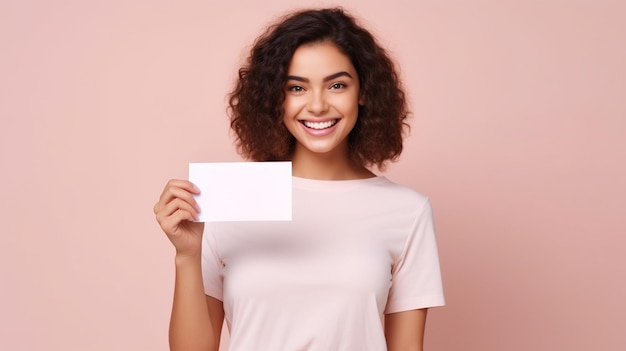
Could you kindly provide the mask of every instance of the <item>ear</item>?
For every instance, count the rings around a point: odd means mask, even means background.
[[[366,100],[365,95],[364,93],[360,93],[358,103],[360,106],[364,106],[366,104]]]

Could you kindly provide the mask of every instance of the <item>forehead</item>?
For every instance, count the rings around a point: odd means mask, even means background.
[[[316,76],[325,76],[342,71],[346,71],[356,78],[356,71],[349,57],[342,52],[336,45],[330,42],[316,42],[318,43],[304,44],[296,49],[291,59],[288,70],[288,74],[312,78]]]

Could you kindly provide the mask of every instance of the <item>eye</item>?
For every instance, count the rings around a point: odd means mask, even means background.
[[[335,83],[330,86],[330,89],[341,89],[346,87],[347,86],[343,83]]]
[[[292,85],[294,86],[289,86],[287,89],[288,91],[297,93],[304,92],[304,88],[302,86],[296,85]]]

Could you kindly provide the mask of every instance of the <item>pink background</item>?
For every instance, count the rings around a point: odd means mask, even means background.
[[[626,7],[621,0],[520,1],[485,0],[355,1],[342,2],[373,30],[399,61],[414,112],[413,131],[400,162],[391,166],[387,176],[429,195],[434,204],[448,306],[430,311],[426,342],[428,350],[525,350],[626,350],[626,270],[625,247],[626,149]],[[165,350],[173,281],[173,249],[155,222],[151,209],[168,177],[187,178],[187,163],[238,160],[231,143],[225,111],[225,97],[246,47],[270,19],[294,7],[289,0],[224,2],[140,0],[84,1],[2,0],[0,10],[0,350]],[[309,6],[335,3],[304,1]]]

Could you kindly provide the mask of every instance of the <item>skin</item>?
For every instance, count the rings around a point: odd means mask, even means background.
[[[358,75],[349,58],[334,45],[327,42],[320,42],[301,46],[295,51],[289,66],[285,99],[283,103],[284,113],[283,120],[285,125],[296,140],[295,150],[292,158],[294,175],[307,178],[331,180],[366,178],[375,176],[363,167],[353,167],[348,161],[348,141],[347,137],[357,121],[360,90]],[[337,121],[330,134],[319,136],[314,136],[307,132],[308,128],[302,123],[306,121],[310,122],[331,121]]]
[[[385,315],[385,334],[388,351],[423,351],[423,342],[427,312],[427,309],[419,309],[389,314]]]
[[[199,194],[199,189],[189,181],[183,180],[170,180],[165,187],[158,201],[154,207],[154,212],[160,226],[176,249],[175,262],[176,271],[173,303],[171,316],[169,333],[170,349],[174,351],[179,350],[189,350],[218,351],[220,336],[224,315],[222,302],[204,294],[201,267],[201,243],[204,223],[192,222],[198,218],[199,208],[192,195]]]
[[[373,177],[373,173],[363,166],[354,166],[348,160],[348,136],[358,119],[358,105],[363,102],[357,73],[349,58],[330,42],[319,42],[301,46],[295,51],[289,66],[285,100],[283,106],[285,113],[283,118],[284,124],[296,139],[296,146],[292,158],[293,174],[299,177],[326,180],[359,179]],[[173,305],[170,323],[170,349],[174,351],[218,350],[224,314],[222,301],[204,295],[201,267],[201,243],[204,224],[192,221],[198,218],[199,208],[192,196],[200,191],[187,180],[169,180],[154,208],[154,212],[161,227],[176,249],[175,261],[176,273]],[[427,309],[420,309],[385,315],[385,334],[389,351],[422,351]],[[315,122],[337,121],[336,125],[324,132],[308,132],[302,121]]]

